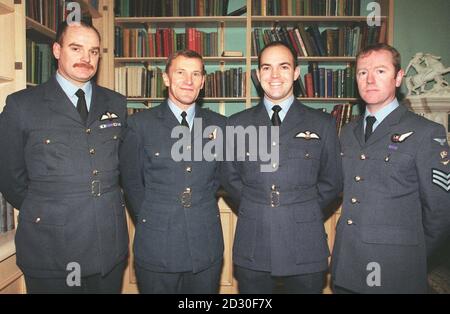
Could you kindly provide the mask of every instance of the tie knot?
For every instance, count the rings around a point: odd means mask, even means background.
[[[187,114],[184,110],[181,114],[182,118],[184,118],[188,115]]]
[[[274,105],[272,108],[272,110],[276,113],[280,112],[282,110],[281,106],[277,105]]]
[[[78,89],[76,93],[75,94],[78,98],[82,97],[86,94],[85,93],[82,89]]]
[[[372,125],[376,122],[376,118],[373,116],[367,116],[366,119],[366,123],[370,125]]]

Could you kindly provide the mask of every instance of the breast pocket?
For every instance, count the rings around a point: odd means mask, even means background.
[[[289,184],[294,185],[308,185],[315,184],[317,180],[320,166],[320,161],[321,147],[317,142],[316,144],[307,145],[303,145],[300,147],[290,147],[288,154],[288,157],[286,161],[288,169],[288,174]]]
[[[26,159],[27,167],[31,177],[45,175],[73,175],[76,168],[73,163],[73,156],[77,154],[73,147],[72,140],[72,133],[66,130],[44,130],[40,131],[33,131],[30,135],[25,148],[26,154]]]
[[[394,151],[379,151],[368,157],[368,169],[371,169],[373,181],[372,185],[373,189],[382,192],[387,192],[391,193],[402,187],[410,185],[407,183],[416,180],[416,172],[414,164],[413,156],[406,153]]]
[[[144,164],[146,171],[150,177],[152,182],[163,184],[167,184],[174,181],[173,179],[174,175],[173,175],[175,167],[175,161],[172,159],[169,148],[159,146],[145,145],[144,150],[145,159]]]
[[[100,170],[107,171],[118,169],[119,162],[118,153],[119,146],[121,139],[121,127],[112,127],[107,129],[100,131],[98,139],[98,148],[102,161]]]

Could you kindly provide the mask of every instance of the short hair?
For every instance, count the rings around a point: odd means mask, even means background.
[[[177,57],[182,56],[186,58],[191,58],[198,59],[201,61],[202,65],[202,75],[205,75],[206,73],[204,61],[201,55],[198,53],[192,50],[186,49],[183,50],[181,50],[177,51],[171,55],[169,57],[166,64],[165,71],[168,75],[168,73],[174,59],[175,60]]]
[[[261,56],[262,56],[264,51],[269,48],[272,47],[277,47],[279,46],[287,48],[291,53],[293,60],[293,64],[295,69],[298,65],[297,52],[291,47],[285,43],[280,41],[275,41],[268,44],[259,52],[258,57],[258,69],[260,69],[261,65]]]
[[[401,68],[401,58],[400,54],[397,49],[387,44],[383,43],[377,43],[375,44],[369,45],[364,48],[357,54],[356,59],[356,63],[357,63],[359,59],[375,51],[380,51],[382,50],[390,52],[392,56],[392,60],[395,70],[395,74],[397,75]]]
[[[101,41],[101,36],[98,30],[92,25],[82,20],[78,23],[78,22],[67,23],[67,21],[63,21],[63,22],[59,24],[56,35],[55,42],[61,45],[62,47],[63,43],[64,36],[69,26],[73,24],[82,26],[83,27],[94,30],[98,37],[99,41]]]

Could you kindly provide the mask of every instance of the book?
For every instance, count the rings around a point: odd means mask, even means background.
[[[223,57],[243,57],[243,53],[240,51],[223,51],[222,56]]]
[[[245,4],[244,6],[231,12],[226,15],[231,16],[240,16],[246,13],[247,11],[247,7]]]

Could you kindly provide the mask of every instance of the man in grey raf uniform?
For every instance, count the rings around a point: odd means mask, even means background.
[[[251,154],[248,150],[244,156],[238,156],[239,149],[232,147],[230,133],[227,137],[227,154],[234,149],[235,161],[231,162],[227,160],[224,172],[225,187],[238,207],[238,219],[233,251],[233,259],[240,293],[272,293],[278,281],[282,280],[286,293],[321,293],[324,282],[324,273],[328,267],[329,250],[326,237],[322,210],[336,198],[341,190],[342,181],[340,150],[334,119],[329,115],[307,107],[295,100],[293,93],[293,83],[299,77],[300,71],[295,53],[283,43],[276,42],[266,46],[259,54],[258,78],[264,91],[264,99],[257,106],[237,114],[229,118],[229,126],[255,127],[279,127],[279,140],[268,141],[268,147],[279,147],[279,162],[272,161],[272,172],[261,172],[261,161],[249,161]]]
[[[450,200],[449,149],[444,127],[409,111],[395,99],[396,90],[401,84],[404,73],[400,66],[400,55],[396,49],[386,44],[379,44],[363,49],[357,57],[357,81],[359,92],[366,105],[364,117],[344,127],[341,138],[344,175],[344,194],[342,214],[338,223],[332,262],[332,276],[336,293],[425,293],[427,289],[427,260],[448,236],[450,229]]]
[[[219,158],[224,144],[218,138],[225,125],[225,118],[218,114],[201,108],[195,102],[204,84],[205,72],[202,57],[193,50],[180,51],[169,57],[163,78],[168,91],[168,99],[155,108],[135,114],[129,118],[129,125],[120,154],[121,173],[125,194],[136,221],[136,230],[134,242],[135,263],[138,286],[141,293],[218,293],[223,254],[223,239],[219,212],[216,197],[216,193],[219,186],[220,163],[216,157],[211,161],[194,159],[195,153],[207,144],[218,143],[215,153]],[[192,135],[192,140],[181,150],[189,157],[178,161],[172,154],[172,149],[179,139],[171,135],[174,128]],[[213,130],[206,137],[202,134],[208,126]]]
[[[8,96],[0,121],[0,189],[10,203],[20,210],[18,227],[15,238],[17,263],[24,274],[28,293],[119,293],[128,250],[128,235],[122,194],[119,185],[118,148],[126,117],[125,98],[90,81],[97,71],[100,48],[100,35],[96,29],[83,23],[63,24],[59,28],[53,52],[58,62],[58,71],[49,81],[37,87],[21,91]]]

